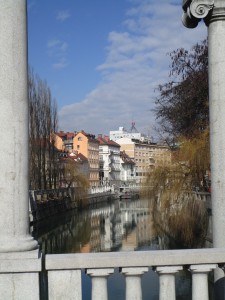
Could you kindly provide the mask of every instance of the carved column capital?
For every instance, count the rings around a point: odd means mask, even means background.
[[[224,22],[225,18],[225,1],[223,0],[215,0],[215,2],[210,18],[206,18],[206,24],[216,21],[221,20],[223,20]]]
[[[192,28],[198,27],[197,26],[201,19],[205,19],[213,8],[216,0],[183,0],[183,11],[182,21],[185,27]]]

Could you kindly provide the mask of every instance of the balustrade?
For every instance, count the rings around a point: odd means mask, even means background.
[[[92,300],[108,300],[107,279],[113,273],[115,268],[120,268],[120,272],[124,275],[126,284],[126,300],[142,300],[141,279],[143,274],[152,268],[159,276],[159,290],[160,300],[176,300],[175,281],[175,274],[188,266],[192,276],[192,300],[208,300],[208,273],[216,268],[225,264],[225,249],[210,248],[212,249],[178,250],[148,251],[101,253],[46,255],[46,268],[48,272],[49,299],[71,299],[82,300],[81,270],[85,270],[87,275],[91,277],[92,281]]]

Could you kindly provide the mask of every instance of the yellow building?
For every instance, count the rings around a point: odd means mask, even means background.
[[[90,171],[89,177],[90,185],[91,187],[100,185],[99,184],[99,143],[97,139],[95,139],[95,136],[91,134],[90,134],[83,131],[77,133],[73,139],[73,150],[84,155],[88,159],[89,163],[89,173]]]

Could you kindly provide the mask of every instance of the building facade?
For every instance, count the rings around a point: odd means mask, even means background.
[[[95,135],[87,133],[83,131],[81,131],[77,133],[73,139],[73,151],[77,151],[77,152],[82,154],[83,155],[88,159],[89,163],[89,177],[90,187],[99,186],[99,143],[97,139],[96,140]]]
[[[61,152],[59,156],[60,171],[59,187],[80,187],[83,183],[84,185],[84,180],[81,178],[89,178],[89,164],[87,158],[80,153],[76,153],[72,152],[71,153],[65,152]]]
[[[100,169],[100,181],[102,185],[107,184],[111,185],[114,184],[119,185],[120,181],[120,145],[113,141],[108,138],[110,137],[106,136],[98,135],[99,147]]]
[[[52,140],[54,141],[54,145],[57,149],[61,151],[65,151],[72,152],[73,148],[73,138],[75,137],[76,133],[74,132],[68,132],[60,131],[54,134]]]
[[[121,151],[124,151],[128,156],[134,160],[136,167],[136,181],[139,182],[143,181],[145,177],[150,171],[155,169],[156,167],[166,165],[171,163],[171,152],[168,146],[166,145],[155,144],[155,143],[142,142],[138,140],[127,138],[121,138],[116,141],[121,147]]]
[[[136,168],[134,160],[127,155],[125,151],[121,151],[120,154],[120,177],[121,181],[125,183],[127,182],[132,183],[132,182],[136,182]]]

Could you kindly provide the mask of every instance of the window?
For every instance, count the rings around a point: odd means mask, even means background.
[[[77,145],[77,150],[81,149],[80,148],[80,145]]]
[[[78,137],[78,141],[82,141],[82,137]]]

